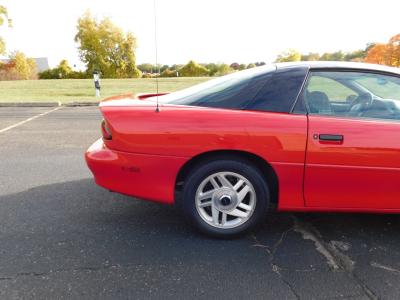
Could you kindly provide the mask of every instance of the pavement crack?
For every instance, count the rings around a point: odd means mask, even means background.
[[[354,270],[355,262],[350,259],[350,257],[341,252],[338,248],[336,243],[328,243],[323,240],[322,236],[318,230],[311,224],[303,221],[296,217],[297,216],[292,216],[294,221],[294,231],[300,233],[305,240],[310,240],[314,242],[317,251],[321,253],[326,259],[328,264],[332,271],[344,270],[355,282],[361,289],[369,299],[378,299],[374,292],[355,274]]]
[[[19,272],[16,274],[12,276],[2,277],[0,277],[0,281],[3,280],[15,280],[20,277],[30,276],[37,277],[43,277],[48,276],[52,274],[66,272],[70,272],[91,271],[97,271],[115,268],[121,267],[118,265],[106,265],[108,266],[92,267],[83,267],[67,269],[60,269],[50,270],[46,272]]]
[[[370,264],[372,267],[382,269],[393,273],[400,274],[400,270],[396,269],[392,267],[383,265],[376,262],[371,262]]]
[[[0,281],[12,280],[15,278],[9,277],[0,277]]]
[[[293,226],[282,233],[280,237],[276,243],[271,247],[260,242],[254,232],[251,236],[255,243],[251,246],[264,249],[268,255],[269,258],[268,261],[270,265],[272,272],[276,274],[278,277],[287,287],[295,297],[296,299],[300,299],[299,295],[294,288],[294,286],[288,281],[287,281],[281,273],[281,270],[285,270],[278,265],[273,263],[274,259],[274,256],[280,245],[282,244],[286,237],[288,233],[289,232],[293,230]],[[293,271],[298,271],[296,270],[290,270]]]
[[[341,269],[340,262],[336,261],[334,254],[330,250],[327,245],[324,245],[320,236],[312,226],[302,221],[301,222],[298,218],[294,217],[294,231],[300,233],[305,240],[311,240],[315,245],[316,250],[322,254],[325,258],[329,267],[334,271]]]

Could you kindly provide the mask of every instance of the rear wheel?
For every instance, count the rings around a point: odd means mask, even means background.
[[[269,194],[267,185],[259,170],[249,163],[251,162],[231,160],[216,160],[200,165],[193,169],[185,181],[183,189],[183,201],[182,206],[185,213],[198,229],[205,233],[213,236],[229,238],[245,232],[252,228],[262,220],[266,213],[268,206]]]

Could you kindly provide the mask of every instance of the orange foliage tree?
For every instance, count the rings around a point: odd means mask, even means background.
[[[391,38],[387,44],[377,44],[370,48],[365,59],[365,62],[374,63],[396,67],[400,67],[400,33]]]

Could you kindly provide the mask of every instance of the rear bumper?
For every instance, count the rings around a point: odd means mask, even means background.
[[[96,183],[101,186],[112,191],[148,200],[170,204],[174,204],[175,180],[180,169],[189,158],[180,157],[129,153],[108,149],[100,138],[99,139],[89,147],[85,155],[87,164],[94,176]]]

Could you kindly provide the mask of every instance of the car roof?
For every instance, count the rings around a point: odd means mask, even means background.
[[[276,63],[277,70],[278,69],[293,68],[297,68],[302,67],[311,69],[338,69],[359,70],[366,70],[373,71],[386,72],[396,74],[400,74],[400,68],[391,67],[375,64],[363,63],[353,62],[331,61],[303,61],[299,62]]]

